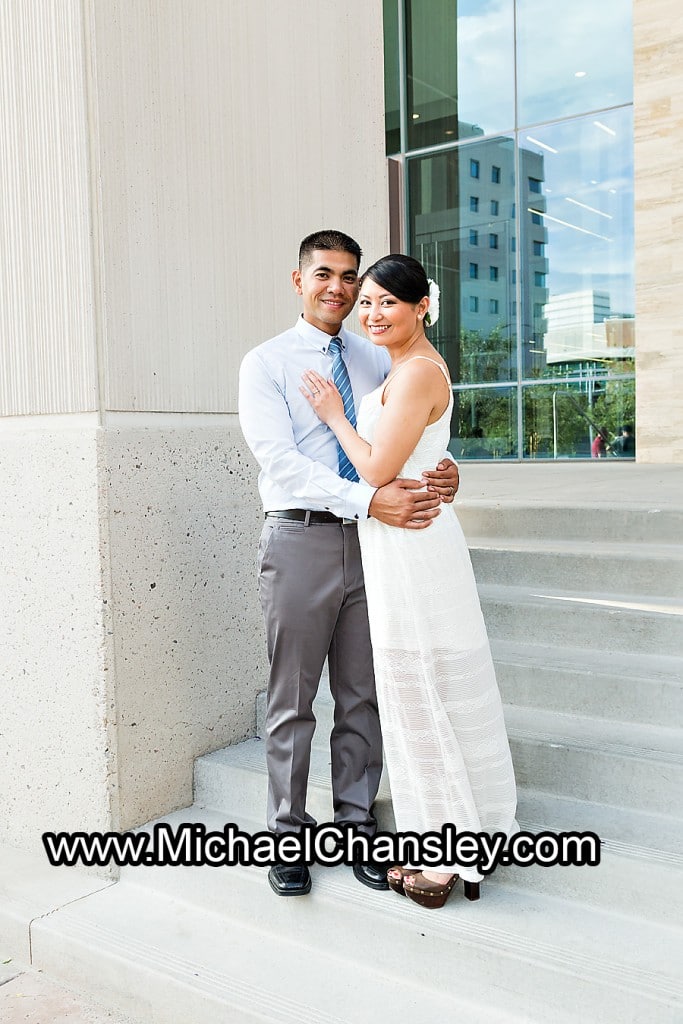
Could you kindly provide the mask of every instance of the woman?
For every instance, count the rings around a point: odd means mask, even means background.
[[[452,506],[443,506],[440,515],[423,531],[400,530],[370,519],[359,526],[379,708],[397,830],[423,833],[453,822],[458,832],[516,832],[514,776],[493,665],[466,542]],[[312,371],[305,373],[303,392],[320,418],[332,429],[352,463],[367,482],[378,487],[399,476],[420,478],[422,470],[437,463],[449,440],[453,396],[446,364],[424,334],[430,307],[429,286],[423,266],[410,256],[388,255],[367,269],[360,282],[359,315],[362,327],[373,342],[387,348],[392,366],[385,383],[360,402],[357,432],[344,416],[342,400],[334,384]],[[420,871],[397,867],[387,873],[390,886],[426,907],[442,907],[459,875],[464,880],[466,897],[478,899],[481,874],[476,867],[450,864]]]

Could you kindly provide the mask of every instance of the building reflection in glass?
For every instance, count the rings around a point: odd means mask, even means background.
[[[387,147],[404,159],[407,215],[406,248],[420,258],[441,287],[441,316],[432,337],[449,364],[456,391],[452,449],[463,458],[589,457],[597,434],[613,440],[624,421],[633,424],[635,331],[633,268],[633,200],[630,5],[614,0],[582,21],[583,0],[552,7],[557,46],[548,46],[547,9],[527,0],[453,4],[447,0],[387,1],[387,47],[399,46],[399,59],[387,62]],[[585,40],[588,24],[597,35],[601,26],[611,33],[609,41]],[[512,21],[517,18],[517,52]]]

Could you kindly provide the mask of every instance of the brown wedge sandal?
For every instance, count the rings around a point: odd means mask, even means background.
[[[403,878],[403,884],[404,893],[415,902],[424,907],[436,909],[443,907],[459,877],[456,873],[447,883],[441,883],[427,879],[421,871],[414,875],[412,884],[408,883]],[[464,887],[465,897],[471,901],[480,899],[480,888],[479,883],[464,881]],[[405,872],[406,876],[411,873]]]

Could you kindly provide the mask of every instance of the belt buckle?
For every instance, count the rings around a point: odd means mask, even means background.
[[[358,520],[354,518],[344,518],[346,517],[342,518],[342,525],[350,525],[357,524]]]

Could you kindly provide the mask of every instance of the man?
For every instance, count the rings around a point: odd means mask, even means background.
[[[619,434],[611,446],[611,449],[614,454],[621,457],[627,457],[631,458],[635,457],[635,439],[632,425],[624,425],[619,427]]]
[[[356,402],[383,382],[390,365],[387,352],[341,327],[357,300],[361,249],[353,239],[338,231],[319,231],[303,240],[291,282],[303,301],[303,313],[293,328],[248,352],[240,369],[239,414],[244,437],[260,465],[259,488],[266,516],[258,551],[260,597],[265,618],[270,669],[266,721],[266,752],[268,772],[268,828],[275,833],[296,832],[315,822],[305,809],[311,745],[316,722],[312,708],[326,657],[335,709],[330,744],[334,821],[372,835],[377,827],[372,811],[382,769],[382,751],[363,578],[356,522],[369,515],[393,526],[423,530],[438,513],[440,500],[452,500],[458,485],[458,466],[446,459],[422,481],[397,480],[377,490],[360,481],[347,460],[341,459],[335,436],[317,417],[300,391],[302,372],[313,368],[325,377],[345,375],[347,397]],[[278,895],[303,895],[311,890],[308,866],[274,864],[269,871],[269,884]],[[361,861],[353,866],[356,879],[373,888],[387,889],[385,869]]]

